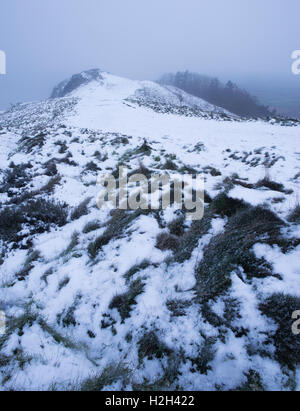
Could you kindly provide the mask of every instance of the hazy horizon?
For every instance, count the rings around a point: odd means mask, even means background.
[[[11,103],[48,98],[52,89],[57,83],[75,73],[95,67],[129,78],[155,80],[164,73],[186,70],[219,77],[223,81],[231,80],[244,87],[254,94],[263,85],[267,89],[258,93],[264,105],[276,100],[277,90],[281,97],[281,87],[286,89],[288,100],[295,102],[300,85],[300,76],[294,76],[291,72],[291,52],[299,48],[300,28],[298,22],[300,4],[298,0],[290,0],[288,5],[282,0],[266,0],[262,3],[257,0],[230,0],[225,3],[221,0],[214,0],[209,3],[201,0],[190,0],[184,4],[178,0],[166,0],[162,3],[155,0],[149,5],[136,0],[106,2],[101,0],[91,0],[87,3],[80,0],[26,0],[13,0],[0,5],[0,50],[5,51],[7,58],[7,76],[0,76],[0,109],[5,109]],[[275,97],[268,98],[269,89],[273,90]]]

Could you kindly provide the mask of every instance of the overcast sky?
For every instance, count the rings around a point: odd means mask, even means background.
[[[155,79],[165,72],[189,69],[188,70],[233,79],[243,76],[282,76],[291,79],[291,52],[300,48],[300,0],[131,0],[0,0],[0,49],[7,53],[7,76],[0,76],[0,109],[16,101],[33,100],[48,97],[54,84],[76,72],[95,67],[121,75],[139,79]]]

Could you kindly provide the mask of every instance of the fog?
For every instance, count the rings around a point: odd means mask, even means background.
[[[98,68],[120,75],[138,79],[156,79],[163,73],[186,69],[205,74],[218,76],[222,79],[235,79],[247,83],[247,78],[268,80],[278,78],[282,87],[286,81],[292,84],[300,83],[300,76],[294,76],[291,72],[291,52],[300,48],[300,0],[205,0],[153,0],[149,1],[137,0],[4,0],[0,6],[0,47],[7,55],[7,74],[0,77],[0,108],[6,108],[10,103],[47,98],[55,84],[71,74],[90,68]]]

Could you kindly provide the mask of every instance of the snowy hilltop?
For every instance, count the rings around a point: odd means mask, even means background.
[[[284,118],[244,119],[171,86],[164,86],[148,81],[132,81],[95,69],[75,75],[59,84],[48,100],[15,105],[0,116],[0,310],[6,317],[5,332],[0,337],[0,386],[2,390],[282,390],[300,390],[300,336],[292,332],[293,313],[300,309],[300,213],[299,200],[300,178],[300,122]],[[170,174],[203,174],[205,178],[205,212],[202,220],[192,222],[185,218],[185,211],[170,207],[164,210],[110,210],[96,206],[99,187],[96,183],[99,173],[110,173],[117,178],[120,165],[126,166],[132,173],[152,174],[164,172]]]

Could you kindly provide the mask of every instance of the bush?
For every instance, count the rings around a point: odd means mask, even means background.
[[[40,132],[40,133],[34,136],[25,136],[20,139],[18,143],[20,147],[20,151],[24,151],[27,154],[31,153],[36,147],[41,149],[45,143],[46,141],[47,134],[43,132]]]
[[[5,207],[0,212],[0,239],[9,242],[16,242],[24,238],[18,233],[22,230],[22,226],[26,224],[30,230],[31,233],[41,233],[50,229],[51,225],[55,225],[61,227],[67,223],[67,207],[65,204],[57,203],[53,201],[42,199],[38,199],[36,200],[29,200],[28,202],[16,207]]]
[[[278,326],[278,329],[272,337],[273,343],[276,348],[276,355],[277,359],[281,364],[286,365],[291,369],[294,369],[300,362],[300,341],[299,336],[295,336],[292,332],[292,325],[295,320],[292,319],[292,313],[300,309],[300,298],[288,295],[277,293],[279,294],[274,294],[263,303],[259,307],[263,314],[273,319]]]
[[[3,172],[3,183],[0,189],[0,193],[4,193],[11,189],[18,189],[23,188],[27,185],[31,178],[31,176],[28,172],[28,169],[32,169],[32,165],[29,163],[25,164],[15,165],[12,162],[9,168]]]
[[[18,235],[22,228],[22,224],[24,223],[24,217],[20,209],[6,207],[0,210],[0,239],[6,242],[12,242],[17,241],[19,237]]]
[[[67,209],[67,205],[64,203],[60,203],[48,200],[42,199],[33,200],[29,201],[25,207],[25,211],[27,211],[27,214],[31,221],[33,220],[37,222],[43,222],[49,230],[51,224],[61,227],[67,223],[67,216],[68,214]]]

